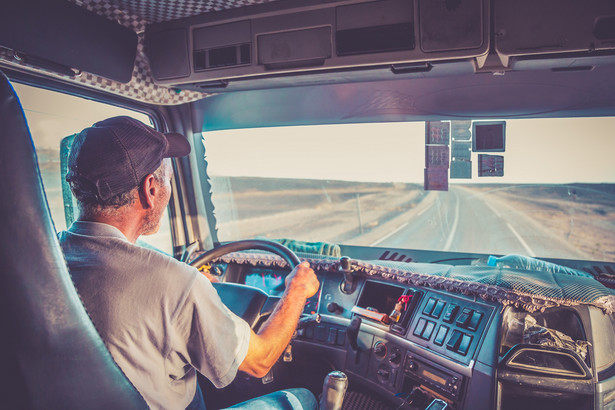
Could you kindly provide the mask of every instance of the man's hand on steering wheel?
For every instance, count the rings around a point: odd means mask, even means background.
[[[295,287],[303,287],[305,290],[306,299],[316,294],[319,288],[319,283],[314,271],[310,267],[309,263],[304,261],[295,267],[291,273],[286,277],[285,282],[286,288]]]
[[[190,264],[201,271],[213,282],[218,282],[213,275],[206,273],[212,261],[226,254],[251,249],[262,250],[276,254],[284,259],[292,271],[287,277],[284,284],[287,291],[292,289],[293,297],[293,303],[298,305],[293,310],[298,310],[297,318],[306,302],[299,299],[312,297],[318,290],[319,285],[317,278],[307,262],[302,264],[298,257],[289,249],[278,243],[266,240],[243,240],[222,245],[207,252],[193,259]],[[275,304],[271,304],[267,299],[271,298],[263,290],[242,284],[221,282],[213,284],[222,300],[234,313],[243,318],[253,327],[263,322],[259,321],[263,315],[270,315]],[[281,297],[275,297],[278,301]]]
[[[191,264],[197,268],[227,253],[250,249],[257,249],[275,253],[283,258],[293,270],[285,280],[286,289],[270,316],[260,328],[257,333],[252,332],[247,353],[239,369],[244,372],[255,377],[263,377],[276,362],[290,341],[304,307],[306,300],[316,294],[320,285],[314,272],[310,267],[308,262],[301,263],[299,259],[291,250],[277,243],[263,240],[245,240],[225,244],[209,251],[195,259]],[[265,293],[261,290],[243,285],[219,283],[217,289],[223,301],[230,307],[223,295],[229,296],[228,300],[233,302],[235,309],[231,308],[236,313],[240,311],[246,313],[259,313],[264,303],[252,303],[253,299],[261,298]],[[233,297],[233,291],[242,291],[241,297]],[[229,292],[220,293],[226,286],[232,285]],[[253,312],[255,304],[257,311]]]

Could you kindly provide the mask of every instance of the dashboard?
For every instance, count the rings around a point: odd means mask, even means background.
[[[601,344],[601,335],[614,331],[612,319],[585,306],[553,308],[532,313],[493,301],[431,287],[411,285],[383,278],[356,276],[352,287],[345,286],[345,275],[338,269],[316,271],[321,285],[319,291],[306,302],[301,326],[293,343],[294,356],[306,355],[309,361],[320,361],[347,374],[352,384],[387,400],[390,406],[424,410],[435,399],[444,401],[449,409],[516,409],[540,409],[552,404],[554,397],[563,409],[590,409],[599,399],[594,388],[578,387],[591,382],[602,366],[605,381],[610,378],[615,358],[598,358],[595,348],[568,355],[566,348],[540,347],[538,353],[515,368],[511,355],[531,342],[529,335],[533,330],[544,335],[567,335],[578,344]],[[263,266],[243,266],[237,278],[239,282],[261,289],[271,296],[281,296],[288,269]],[[557,371],[565,368],[570,372]]]
[[[321,282],[321,302],[317,311],[320,315],[320,323],[311,323],[301,330],[299,339],[309,344],[329,345],[332,349],[342,349],[346,352],[345,371],[379,390],[383,390],[407,402],[411,401],[420,408],[436,398],[446,401],[450,408],[460,408],[464,398],[464,391],[469,391],[479,348],[484,341],[488,324],[493,320],[496,304],[483,303],[435,291],[402,286],[368,279],[362,280],[353,294],[344,294],[341,290],[342,276],[328,275]],[[402,305],[401,314],[397,321],[390,320],[390,316],[396,309],[396,305],[402,296],[409,296],[408,301]],[[346,326],[345,321],[360,318],[359,331],[354,342],[352,334],[352,322]],[[482,379],[491,379],[492,374],[488,374]]]

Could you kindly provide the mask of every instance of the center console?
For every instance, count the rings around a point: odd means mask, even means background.
[[[337,309],[330,309],[324,303],[319,310],[323,321],[305,329],[300,335],[303,340],[329,347],[337,359],[343,360],[343,370],[353,379],[369,384],[370,388],[395,397],[399,406],[402,400],[410,404],[410,408],[425,409],[435,400],[446,405],[447,409],[459,409],[464,408],[467,395],[477,387],[472,386],[479,350],[495,311],[495,305],[432,289],[408,287],[401,284],[368,279],[357,285],[357,291],[331,300],[353,302],[336,305]],[[323,303],[339,288],[339,281],[323,283]]]

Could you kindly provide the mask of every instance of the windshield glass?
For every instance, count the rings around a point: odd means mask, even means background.
[[[425,190],[426,160],[426,122],[306,126],[248,129],[208,132],[203,135],[219,239],[223,241],[260,237],[332,242],[340,244],[495,254],[517,253],[539,257],[615,261],[615,162],[611,159],[615,148],[615,118],[507,119],[504,152],[471,152],[471,142],[449,140],[443,155],[445,190]],[[445,179],[462,159],[466,164],[455,176],[466,177]]]

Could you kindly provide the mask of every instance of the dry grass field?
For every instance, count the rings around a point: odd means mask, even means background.
[[[228,207],[236,209],[235,219],[240,223],[232,224],[224,220],[220,221],[219,230],[223,241],[225,232],[237,234],[241,237],[265,237],[272,238],[291,237],[302,240],[340,242],[371,232],[393,217],[408,211],[420,203],[425,194],[417,184],[377,184],[336,181],[318,181],[248,178],[231,178],[224,184],[229,184],[233,192],[217,196],[214,202],[218,213],[224,214]],[[213,180],[213,184],[221,185],[220,181]]]
[[[607,261],[615,261],[615,184],[598,184],[542,185],[525,185],[505,186],[495,185],[466,186],[466,188],[483,191],[496,196],[534,220],[537,225],[584,253],[588,259]]]
[[[407,220],[417,216],[416,210],[429,206],[432,197],[417,184],[395,184],[361,183],[338,181],[299,181],[288,179],[228,178],[225,182],[234,193],[216,197],[216,207],[233,207],[236,211],[234,218],[239,223],[231,224],[222,217],[219,226],[222,240],[231,239],[224,237],[225,233],[245,237],[293,238],[310,241],[323,241],[369,245],[372,241],[398,226],[399,216],[407,213]],[[589,259],[615,261],[615,185],[609,184],[537,185],[513,185],[489,184],[485,185],[463,185],[466,189],[491,195],[532,219],[535,224],[557,241],[578,250]]]

